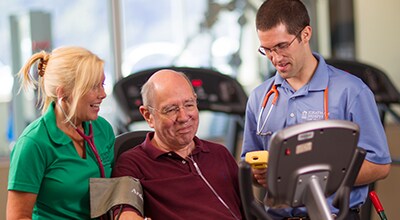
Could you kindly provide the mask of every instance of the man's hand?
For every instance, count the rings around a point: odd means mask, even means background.
[[[245,156],[245,161],[251,165],[254,178],[257,183],[266,188],[267,186],[266,176],[267,168],[268,164],[269,152],[265,150],[261,150],[259,151],[255,151],[247,152]]]
[[[144,217],[143,217],[139,215],[134,211],[123,211],[120,216],[119,219],[120,220],[151,220],[150,218]]]
[[[257,183],[266,188],[267,188],[267,182],[266,178],[267,168],[252,168],[252,172],[255,179]]]

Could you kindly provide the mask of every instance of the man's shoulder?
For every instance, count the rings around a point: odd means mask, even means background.
[[[139,155],[140,156],[144,154],[145,152],[143,148],[143,143],[140,144],[136,146],[132,146],[129,150],[128,148],[125,152],[122,152],[133,156]]]
[[[342,84],[347,84],[347,86],[351,85],[359,87],[363,87],[365,84],[360,78],[345,70],[340,69],[328,64],[329,65],[327,65],[331,72],[330,75],[330,80],[337,81],[338,81]]]
[[[200,147],[201,147],[203,151],[208,151],[214,153],[226,153],[230,154],[230,153],[227,147],[221,143],[214,141],[202,139],[198,139],[198,140],[201,144]]]
[[[142,160],[143,160],[147,157],[145,152],[142,147],[142,144],[140,144],[136,146],[132,146],[128,149],[126,149],[122,152],[120,154],[118,157],[118,162],[121,163],[137,163]]]

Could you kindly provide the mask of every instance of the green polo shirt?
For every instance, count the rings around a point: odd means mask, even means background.
[[[96,177],[100,177],[100,171],[95,156],[86,142],[86,158],[81,158],[78,154],[71,139],[62,131],[56,125],[56,121],[53,103],[44,115],[27,126],[16,143],[11,153],[10,166],[8,184],[8,190],[13,190],[38,194],[36,203],[34,207],[32,219],[90,219],[89,178]],[[92,121],[94,141],[103,163],[105,170],[106,177],[110,177],[113,164],[114,155],[113,151],[115,136],[111,126],[105,119],[99,116],[97,120]],[[89,130],[89,123],[85,121],[84,126],[85,133],[88,134]]]

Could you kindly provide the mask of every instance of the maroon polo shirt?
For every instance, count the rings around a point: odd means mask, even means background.
[[[232,214],[221,202],[201,177],[197,171],[192,161],[181,157],[173,152],[163,152],[152,145],[150,140],[154,137],[154,132],[150,132],[143,143],[123,153],[116,162],[113,172],[113,177],[127,176],[131,176],[140,180],[143,189],[144,203],[144,212],[146,217],[150,217],[152,220],[165,219],[234,219]],[[224,201],[236,216],[243,218],[238,181],[238,167],[236,161],[227,149],[222,145],[206,141],[195,137],[195,148],[192,153],[193,158],[203,175],[217,193]]]

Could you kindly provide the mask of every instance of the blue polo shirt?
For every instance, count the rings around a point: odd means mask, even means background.
[[[274,77],[267,80],[253,90],[250,95],[248,100],[245,119],[244,137],[241,157],[244,157],[247,152],[259,150],[268,150],[268,144],[272,134],[288,126],[314,120],[324,120],[324,91],[328,87],[328,105],[329,119],[347,120],[358,124],[360,128],[360,134],[358,146],[363,148],[367,151],[366,160],[379,164],[387,164],[391,162],[386,136],[378,113],[378,109],[372,91],[357,77],[353,75],[326,64],[325,60],[319,54],[313,53],[319,62],[316,70],[311,80],[296,92],[277,72]],[[271,88],[274,83],[279,93],[279,97],[262,131],[263,135],[257,135],[257,123],[261,108],[262,103],[266,94]],[[368,193],[368,186],[354,187],[351,195],[350,206],[355,207],[364,203]],[[275,210],[281,215],[286,217],[302,215],[305,211],[303,207],[294,209],[289,209]],[[267,114],[271,107],[273,94],[269,99],[261,118],[259,127],[264,123]],[[331,197],[328,202],[333,213],[338,211],[331,204]]]

